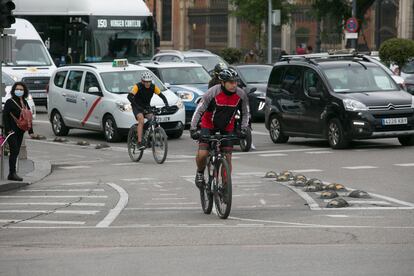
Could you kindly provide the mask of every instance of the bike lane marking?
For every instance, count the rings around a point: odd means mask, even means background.
[[[110,210],[106,217],[95,226],[98,228],[106,228],[110,226],[113,222],[119,215],[126,206],[128,202],[128,194],[123,188],[119,186],[114,183],[106,183],[118,192],[120,197],[118,202],[114,208]]]

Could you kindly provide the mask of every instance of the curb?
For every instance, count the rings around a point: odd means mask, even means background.
[[[42,180],[49,175],[52,171],[52,166],[50,162],[48,161],[40,160],[35,158],[30,160],[34,161],[33,162],[34,166],[34,170],[31,172],[23,176],[24,180],[29,180],[27,181],[20,182],[16,181],[11,181],[5,180],[5,183],[0,184],[0,192],[3,192],[18,189],[22,187],[36,183]]]

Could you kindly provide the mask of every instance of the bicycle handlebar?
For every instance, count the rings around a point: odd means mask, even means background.
[[[229,135],[215,134],[213,135],[202,135],[201,138],[205,140],[212,141],[220,141],[220,142],[224,140],[237,140],[241,139],[236,135],[232,134]]]

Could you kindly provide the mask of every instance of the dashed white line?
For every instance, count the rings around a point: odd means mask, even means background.
[[[143,181],[151,181],[156,179],[152,178],[142,177],[144,178],[136,178],[122,179],[120,180],[127,182]]]
[[[89,166],[85,166],[79,165],[81,166],[59,166],[60,169],[71,170],[79,169],[83,169],[92,168]]]
[[[48,224],[67,225],[83,225],[86,223],[82,221],[63,221],[43,220],[22,220],[24,221],[9,219],[2,219],[1,218],[0,223],[17,224],[23,223],[24,224]]]
[[[111,164],[114,166],[136,166],[136,163],[130,162],[126,163],[117,163]]]
[[[330,154],[334,152],[331,151],[308,151],[310,152],[305,152],[305,154]]]
[[[321,172],[324,170],[318,169],[300,169],[298,170],[291,170],[291,172],[296,173],[304,173],[317,172]]]
[[[60,186],[70,186],[85,185],[97,184],[96,182],[88,181],[84,182],[75,182],[65,183],[57,184]]]
[[[199,203],[193,202],[159,202],[155,203],[144,203],[144,205],[199,205]]]
[[[100,212],[101,211],[93,210],[55,210],[57,211],[49,210],[0,210],[0,213],[28,213],[51,214],[70,214],[89,215],[94,215]]]
[[[34,190],[22,190],[18,191],[19,193],[30,192],[104,192],[104,189],[36,189]]]
[[[400,164],[394,164],[394,166],[409,167],[414,166],[414,163],[404,163]]]
[[[162,197],[164,198],[152,198],[151,200],[155,201],[158,200],[185,200],[185,198],[166,198]]]
[[[269,154],[259,154],[259,156],[264,157],[278,157],[287,156],[287,154],[279,153],[273,153]]]
[[[383,205],[391,205],[391,203],[386,201],[381,201],[369,200],[363,201],[365,200],[347,200],[348,203],[353,204],[367,204],[376,205],[374,204]],[[332,200],[330,199],[325,199],[324,202],[328,202]]]
[[[81,203],[61,202],[20,202],[16,203],[15,202],[11,203],[0,203],[0,205],[5,206],[64,206],[68,205],[73,206],[80,206],[97,207],[101,207],[105,206],[105,203]]]
[[[56,196],[47,195],[43,196],[0,196],[0,198],[108,198],[108,196],[104,195],[100,196],[96,195],[72,195]]]
[[[354,170],[365,169],[375,169],[379,167],[371,166],[351,166],[349,167],[341,167],[344,169]]]
[[[346,215],[342,215],[336,214],[338,215],[326,215],[327,217],[340,218],[346,218],[350,216]]]
[[[111,209],[106,217],[95,226],[99,228],[104,228],[109,227],[112,223],[126,206],[128,202],[128,193],[121,187],[113,183],[106,183],[113,188],[119,193],[120,197],[119,201],[113,209]]]

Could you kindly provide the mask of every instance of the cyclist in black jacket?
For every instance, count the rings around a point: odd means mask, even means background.
[[[227,65],[221,62],[215,65],[213,72],[213,76],[209,83],[208,88],[210,88],[215,85],[220,84],[221,82],[219,78],[219,76],[220,72],[224,70],[224,69],[228,69]]]

